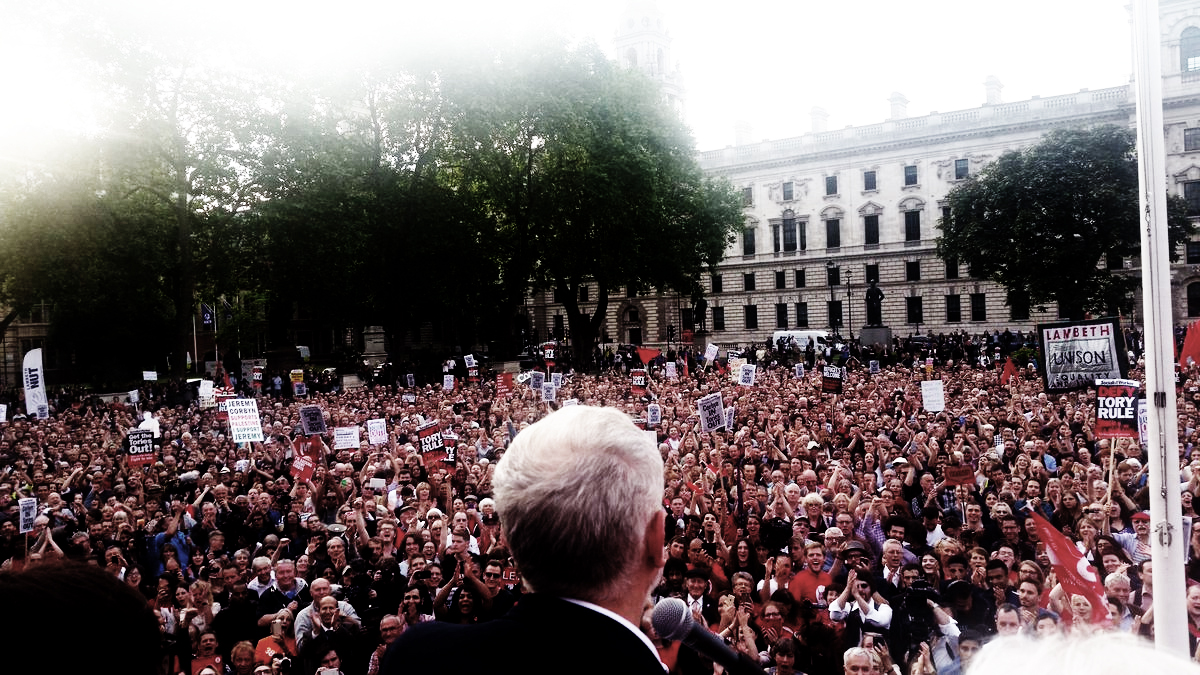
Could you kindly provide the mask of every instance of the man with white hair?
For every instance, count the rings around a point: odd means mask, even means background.
[[[413,626],[395,641],[385,657],[382,672],[467,672],[512,673],[545,672],[572,663],[587,673],[612,672],[660,675],[665,671],[649,638],[638,628],[663,564],[665,512],[660,508],[664,465],[655,445],[620,410],[579,405],[565,407],[522,431],[497,466],[493,483],[496,504],[511,553],[529,590],[511,612],[496,620],[468,626],[434,622]],[[603,645],[603,649],[590,649],[585,645]]]

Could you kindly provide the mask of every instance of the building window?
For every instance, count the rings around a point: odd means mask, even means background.
[[[785,252],[797,251],[797,228],[796,219],[785,214],[782,223],[782,234],[783,236],[782,247]]]
[[[830,219],[825,221],[826,225],[827,243],[827,248],[840,248],[840,219]]]
[[[966,159],[955,159],[954,174],[955,180],[962,180],[967,178],[969,174],[969,161]]]
[[[796,288],[804,288],[806,285],[806,273],[804,269],[798,269],[794,271],[795,285]]]
[[[589,287],[586,285],[581,285],[579,291],[579,301],[585,303],[589,301]]]
[[[1180,43],[1181,70],[1185,73],[1200,71],[1200,29],[1193,27],[1189,27],[1182,32]]]
[[[1195,128],[1186,128],[1184,131],[1184,151],[1196,151],[1200,150],[1200,127]]]
[[[745,329],[749,330],[753,330],[758,328],[757,305],[744,305]]]
[[[1193,317],[1200,316],[1200,282],[1196,282],[1188,285],[1187,290],[1187,311],[1189,317]]]
[[[825,177],[825,195],[834,195],[838,194],[838,179],[836,175]]]
[[[959,323],[962,321],[961,310],[961,295],[945,295],[946,309],[946,319],[947,323]]]
[[[827,284],[830,286],[835,286],[840,285],[840,268],[835,266],[833,267],[827,267]]]
[[[918,324],[923,323],[923,298],[919,296],[913,297],[905,297],[906,305],[906,323],[913,324]]]
[[[788,308],[786,303],[777,303],[775,307],[776,311],[776,328],[781,329],[786,329],[788,326]]]
[[[864,217],[864,243],[869,246],[879,244],[879,215],[869,215]]]
[[[795,303],[796,319],[796,326],[799,328],[807,328],[809,324],[807,303],[803,302]]]
[[[879,283],[879,264],[867,264],[865,267],[865,282],[868,283],[874,282]]]
[[[786,275],[784,271],[775,271],[775,287],[777,290],[786,289]]]
[[[717,331],[721,331],[725,330],[725,324],[724,307],[711,307],[712,316],[713,330]]]
[[[1183,195],[1187,204],[1189,216],[1200,216],[1200,181],[1183,182]]]
[[[792,201],[794,197],[794,184],[790,181],[782,183],[782,197],[783,201]]]
[[[1200,241],[1188,241],[1186,244],[1186,264],[1200,264]]]
[[[723,280],[722,275],[711,275],[711,292],[714,294],[718,294],[723,292]]]
[[[744,273],[743,276],[744,287],[744,291],[756,291],[756,284],[755,273],[751,272],[752,273]]]
[[[970,293],[971,315],[971,321],[980,322],[987,320],[986,303],[986,295],[983,293]]]
[[[906,165],[904,168],[904,186],[913,186],[918,184],[918,180],[917,167],[914,165]]]
[[[921,238],[921,211],[907,211],[904,213],[905,229],[905,241],[919,241]]]
[[[876,175],[876,171],[875,170],[863,171],[864,191],[872,191],[877,190]]]
[[[842,301],[838,300],[827,301],[827,305],[829,320],[829,326],[835,331],[841,327],[842,323]]]
[[[920,270],[920,261],[907,261],[905,267],[906,281],[912,282],[919,281],[921,277]]]
[[[957,258],[950,258],[945,260],[945,279],[959,279],[959,262]]]
[[[752,207],[754,204],[754,191],[753,187],[744,187],[742,190],[742,201],[744,207]]]
[[[1014,291],[1009,294],[1008,302],[1010,307],[1010,320],[1017,321],[1028,321],[1030,317],[1030,303],[1028,294],[1020,291]]]
[[[743,256],[751,256],[755,255],[755,229],[748,227],[743,230]]]

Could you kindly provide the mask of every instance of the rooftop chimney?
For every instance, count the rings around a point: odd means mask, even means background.
[[[1002,103],[1001,91],[1003,87],[1000,81],[996,76],[992,75],[987,77],[984,83],[986,95],[986,105],[997,105]]]
[[[888,99],[891,105],[891,119],[902,119],[907,117],[907,109],[908,99],[902,94],[894,91]]]
[[[816,106],[811,109],[811,131],[814,133],[819,133],[827,130],[827,121],[829,116],[826,110],[820,106]]]

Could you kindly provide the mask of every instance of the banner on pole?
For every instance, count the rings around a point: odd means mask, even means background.
[[[42,353],[42,348],[37,348],[26,353],[23,360],[23,381],[25,394],[26,414],[37,419],[48,419],[48,399],[45,387]]]
[[[528,380],[530,388],[535,391],[540,391],[545,381],[545,373],[538,371],[532,371]]]
[[[455,386],[455,379],[454,375],[448,374],[443,376],[443,391],[450,391],[454,390]]]
[[[1094,381],[1097,389],[1096,404],[1096,421],[1094,431],[1096,438],[1132,438],[1139,432],[1137,396],[1141,384],[1135,380],[1103,379]]]
[[[652,403],[647,406],[647,413],[646,418],[648,426],[657,426],[661,424],[662,418],[662,409],[660,405],[656,403]]]
[[[754,386],[756,378],[756,371],[757,369],[755,365],[746,363],[741,365],[738,384],[742,386]]]
[[[153,431],[143,429],[134,429],[129,431],[127,435],[128,449],[128,463],[132,466],[143,466],[155,463],[157,454],[153,442]]]
[[[646,369],[634,369],[630,371],[632,393],[636,396],[641,396],[645,394],[647,390],[648,375]]]
[[[310,405],[306,406],[302,406],[299,411],[303,433],[306,435],[318,435],[326,433],[327,429],[321,407],[317,405]]]
[[[841,394],[843,389],[843,369],[837,366],[826,365],[822,367],[822,392],[826,393]]]
[[[19,533],[28,533],[32,531],[34,527],[34,522],[37,516],[37,497],[27,497],[18,500],[19,510]]]
[[[938,378],[937,380],[925,380],[921,382],[922,400],[924,409],[930,412],[942,412],[945,408],[944,382]]]
[[[237,398],[226,401],[226,408],[232,441],[235,443],[262,442],[264,439],[261,420],[257,406],[257,400],[250,398]]]
[[[698,399],[698,411],[701,422],[701,429],[702,433],[708,433],[725,427],[726,421],[722,398],[720,392],[715,392]]]
[[[714,344],[709,344],[707,345],[704,357],[705,360],[710,363],[717,358],[718,352],[718,347]]]
[[[388,443],[388,434],[386,426],[386,420],[381,419],[372,419],[367,421],[368,438],[371,445],[378,445]]]

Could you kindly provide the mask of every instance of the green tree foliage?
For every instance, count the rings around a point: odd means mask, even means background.
[[[1140,281],[1135,277],[1110,271],[1105,263],[1108,256],[1136,256],[1140,249],[1139,189],[1134,134],[1129,130],[1111,125],[1085,129],[1062,129],[1049,132],[1040,142],[1025,149],[1003,153],[997,160],[953,189],[946,197],[951,217],[940,221],[939,256],[966,262],[973,277],[993,280],[1007,290],[1010,304],[1024,298],[1032,305],[1058,302],[1063,316],[1081,319],[1086,312],[1107,313],[1129,309],[1129,297]],[[1168,231],[1174,256],[1180,243],[1193,232],[1182,198],[1169,197]]]

